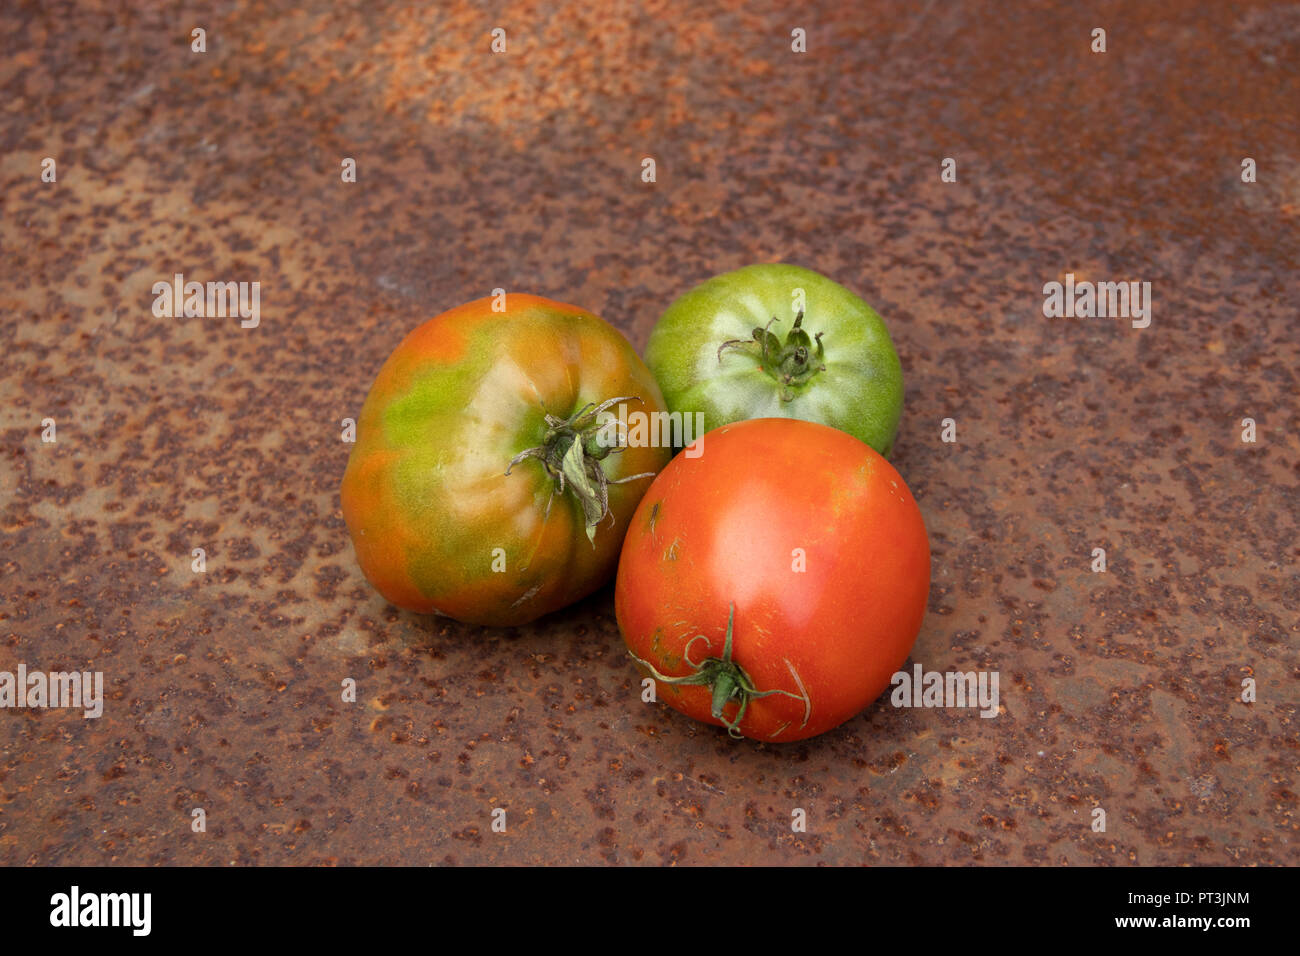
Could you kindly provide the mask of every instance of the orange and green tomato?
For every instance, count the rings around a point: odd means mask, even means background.
[[[657,384],[628,341],[604,320],[582,309],[531,295],[509,294],[503,311],[494,311],[492,297],[472,302],[430,319],[411,332],[384,363],[364,403],[341,489],[342,509],[362,572],[383,596],[398,607],[479,624],[512,625],[527,622],[591,594],[612,576],[630,518],[653,475],[666,464],[672,449],[645,444],[620,447],[619,430],[602,424],[623,405],[627,412],[664,413],[664,403]]]

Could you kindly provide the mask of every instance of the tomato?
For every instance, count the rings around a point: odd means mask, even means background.
[[[616,616],[631,657],[657,684],[657,697],[684,714],[758,741],[794,741],[822,733],[853,717],[879,696],[908,657],[924,618],[930,581],[930,550],[921,512],[901,476],[881,455],[851,436],[826,426],[789,419],[758,419],[711,430],[663,469],[641,501],[625,540],[615,590]]]
[[[706,429],[758,417],[790,418],[822,423],[846,431],[888,457],[892,449],[902,410],[903,386],[901,365],[881,317],[870,306],[841,285],[811,270],[788,264],[758,264],[708,279],[673,302],[652,330],[645,359],[661,386],[671,412],[701,416]]]
[[[471,302],[426,321],[407,336],[383,365],[364,403],[341,489],[342,509],[363,573],[392,604],[419,612],[438,612],[469,623],[508,625],[524,623],[590,594],[612,576],[628,521],[651,478],[669,460],[671,447],[656,447],[644,436],[634,447],[618,424],[606,427],[610,415],[664,414],[663,398],[652,376],[626,339],[605,321],[582,309],[530,295],[509,294],[505,311],[492,311],[493,298]]]

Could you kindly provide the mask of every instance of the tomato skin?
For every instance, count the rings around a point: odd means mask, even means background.
[[[886,456],[891,453],[901,415],[904,391],[901,366],[882,318],[859,297],[827,277],[796,265],[776,263],[752,265],[708,279],[673,302],[653,329],[645,352],[646,362],[659,381],[670,411],[703,415],[706,430],[750,418],[781,417],[823,423],[850,433]],[[796,318],[796,289],[804,290],[802,327],[812,339],[809,362],[825,367],[790,385],[781,381],[775,363],[762,358],[754,336],[772,320],[771,332],[783,340],[790,332]],[[815,338],[820,332],[823,354],[819,357]]]
[[[640,503],[625,540],[616,583],[616,616],[629,651],[668,678],[693,674],[686,645],[700,635],[688,652],[692,662],[722,658],[729,613],[734,606],[733,658],[760,691],[786,691],[751,700],[737,730],[746,737],[777,742],[799,740],[825,732],[859,713],[884,691],[907,658],[924,618],[930,582],[930,552],[922,514],[903,480],[883,457],[851,436],[826,426],[789,419],[758,419],[712,430],[663,469]],[[657,683],[657,698],[693,718],[716,725],[709,687]],[[734,720],[735,702],[722,715]],[[793,696],[803,685],[807,701]]]
[[[342,509],[364,575],[393,605],[424,613],[440,613],[470,623],[507,626],[527,622],[586,596],[612,577],[629,519],[650,478],[608,486],[608,511],[589,542],[584,512],[570,493],[554,494],[557,484],[540,461],[529,457],[511,466],[513,457],[546,441],[548,412],[565,419],[588,404],[622,396],[638,396],[642,403],[626,402],[631,411],[664,412],[658,384],[619,331],[585,310],[539,297],[512,293],[506,297],[506,312],[493,312],[490,297],[469,303],[428,320],[408,334],[382,366],[358,417],[356,439],[340,489]],[[610,482],[661,469],[672,449],[632,446],[598,463]]]

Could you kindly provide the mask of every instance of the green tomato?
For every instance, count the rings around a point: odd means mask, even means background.
[[[701,415],[705,430],[752,418],[789,418],[825,424],[851,434],[886,456],[891,452],[901,414],[904,395],[901,365],[882,319],[870,306],[838,283],[809,269],[787,264],[756,264],[717,276],[682,295],[668,308],[651,333],[645,356],[672,414]]]

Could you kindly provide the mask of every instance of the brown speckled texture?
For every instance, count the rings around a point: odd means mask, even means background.
[[[636,863],[1297,864],[1298,381],[1300,7],[1274,3],[1106,4],[822,4],[789,14],[766,2],[708,14],[697,3],[523,4],[446,12],[426,4],[273,2],[189,6],[7,3],[0,12],[0,668],[102,669],[109,696],[102,720],[59,711],[0,711],[0,863]],[[853,288],[886,316],[907,373],[907,406],[894,461],[921,502],[935,551],[931,607],[912,658],[930,668],[999,670],[1003,714],[874,708],[835,732],[789,747],[743,743],[640,699],[605,591],[536,625],[498,632],[414,616],[385,605],[359,574],[339,511],[340,420],[355,415],[380,362],[414,323],[499,286],[579,303],[616,322],[639,348],[672,297],[715,272],[774,258],[811,265]],[[1064,274],[1153,283],[1154,321],[1143,331],[1116,319],[1044,319],[1041,287]],[[189,278],[261,282],[261,324],[153,317],[151,284],[180,270]],[[488,52],[492,27],[507,28],[508,54]],[[809,54],[790,53],[791,28],[807,29]],[[1092,27],[1107,27],[1108,53],[1089,52]],[[957,158],[959,182],[940,182],[942,157]],[[645,155],[658,159],[658,183],[639,182]],[[343,156],[357,159],[359,182],[339,181]],[[1258,183],[1240,182],[1242,157],[1258,160]],[[1107,549],[1109,572],[1090,573],[1092,548]],[[192,27],[207,29],[207,54],[190,52]],[[57,184],[39,181],[44,156],[57,159]],[[190,572],[193,547],[207,548],[208,572]],[[938,440],[944,417],[956,419],[958,444]],[[1258,443],[1240,442],[1242,418],[1257,420]],[[808,811],[808,833],[791,833],[792,808]],[[1258,680],[1258,702],[1239,700],[1245,676]],[[508,810],[506,834],[491,832],[492,808]],[[206,810],[207,833],[190,832],[192,808]],[[358,703],[339,700],[346,677],[358,681]],[[57,444],[40,440],[45,417],[57,419]],[[1089,828],[1095,806],[1108,812],[1106,833]]]

